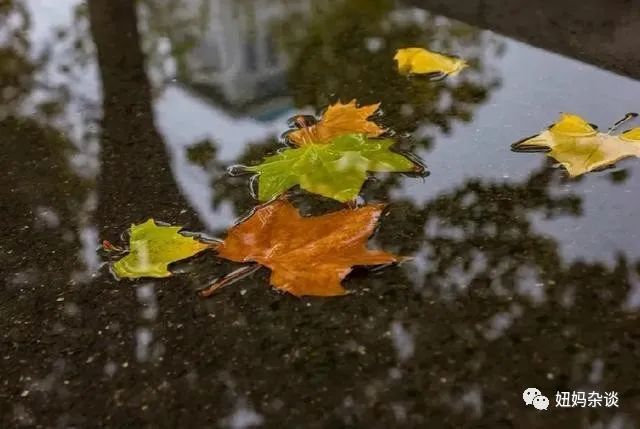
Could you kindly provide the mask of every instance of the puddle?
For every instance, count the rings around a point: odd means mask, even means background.
[[[43,2],[10,0],[0,6],[0,164],[9,181],[1,187],[3,284],[0,289],[1,375],[0,427],[180,426],[199,427],[535,427],[539,426],[633,428],[640,419],[634,375],[639,353],[638,331],[640,231],[635,224],[640,160],[629,158],[610,169],[571,180],[544,155],[512,153],[509,145],[550,125],[562,111],[574,112],[605,128],[628,112],[639,110],[637,80],[398,2],[356,0],[332,5],[322,1],[142,1],[137,10],[126,0],[57,1],[54,7]],[[377,174],[364,184],[361,201],[389,203],[372,245],[413,260],[380,270],[355,270],[343,284],[354,294],[339,299],[298,299],[267,288],[269,272],[263,268],[204,301],[195,292],[240,267],[205,253],[187,262],[173,278],[117,283],[95,253],[104,238],[118,244],[120,232],[151,217],[217,238],[255,205],[249,175],[227,174],[230,166],[251,165],[282,148],[281,135],[294,115],[315,115],[336,100],[383,104],[376,120],[393,130],[398,150],[415,153],[425,162],[430,175]],[[393,58],[396,48],[422,45],[466,58],[471,67],[438,83],[397,74]],[[556,408],[555,391],[619,392],[619,407]],[[340,207],[298,190],[292,200],[306,214]],[[541,412],[523,404],[522,391],[533,386],[549,397],[549,409]]]

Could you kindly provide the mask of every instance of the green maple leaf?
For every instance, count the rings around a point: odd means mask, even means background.
[[[158,226],[152,218],[143,223],[130,226],[129,254],[114,263],[112,267],[114,273],[120,278],[159,277],[167,277],[172,275],[168,268],[169,264],[192,256],[211,246],[190,237],[184,236],[178,232],[183,228],[179,226]]]
[[[260,201],[270,200],[296,185],[308,191],[343,202],[356,198],[367,176],[367,171],[376,172],[411,172],[420,170],[416,164],[404,156],[389,150],[394,142],[388,139],[371,139],[362,134],[347,134],[335,138],[325,144],[311,143],[295,148],[287,149],[275,155],[265,158],[261,164],[246,169],[259,174],[258,189],[258,197]]]

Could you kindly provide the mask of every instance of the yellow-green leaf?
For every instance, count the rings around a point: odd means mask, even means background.
[[[172,274],[168,269],[169,264],[188,258],[204,250],[210,246],[191,237],[184,236],[178,232],[183,228],[179,226],[158,226],[152,218],[143,223],[130,226],[129,254],[114,263],[112,267],[114,273],[120,278],[161,277],[168,277]]]
[[[384,172],[420,172],[423,168],[404,156],[389,149],[394,142],[388,139],[371,139],[362,134],[347,134],[333,139],[328,144],[306,144],[297,148],[287,149],[267,158],[259,165],[247,169],[259,174],[258,187],[258,196],[260,201],[270,200],[296,185],[308,191],[343,202],[353,200],[359,193],[362,185],[367,177],[367,171]]]
[[[397,50],[394,58],[398,65],[398,68],[401,73],[420,74],[424,74],[431,75],[435,78],[443,78],[450,75],[456,75],[468,65],[463,59],[445,55],[427,50],[423,48],[410,47]]]
[[[536,136],[515,143],[512,147],[515,151],[547,151],[547,155],[555,159],[565,167],[572,178],[590,171],[601,169],[614,164],[621,159],[633,156],[640,157],[640,128],[630,130],[620,135],[615,135],[600,133],[586,121],[577,115],[569,114],[562,114],[558,122]]]

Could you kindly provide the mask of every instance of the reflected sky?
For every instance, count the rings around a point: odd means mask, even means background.
[[[426,184],[406,181],[396,195],[410,198],[421,203],[443,192],[452,190],[469,179],[478,177],[494,181],[515,182],[525,180],[533,170],[550,162],[542,155],[526,155],[505,151],[505,145],[537,133],[556,120],[560,112],[573,112],[606,129],[629,112],[638,110],[636,94],[640,92],[640,82],[514,41],[507,41],[504,55],[493,63],[501,71],[502,85],[492,92],[491,100],[477,109],[473,124],[457,126],[450,135],[440,135],[433,151],[422,155],[433,173]],[[633,158],[617,163],[616,168],[597,173],[592,173],[579,180],[568,180],[552,191],[560,194],[570,192],[582,197],[583,209],[579,223],[570,218],[559,218],[552,221],[537,216],[533,218],[539,231],[554,237],[559,242],[564,256],[570,259],[605,260],[612,261],[617,253],[622,252],[633,258],[638,258],[640,251],[637,228],[633,226],[633,217],[620,214],[636,212],[639,202],[631,196],[635,188],[632,177],[638,173],[640,167]],[[620,183],[610,179],[613,175],[623,173],[629,179]],[[602,221],[616,218],[615,222]]]
[[[537,427],[539,419],[521,404],[521,390],[534,384],[544,391],[589,389],[621,391],[621,409],[549,411],[554,427],[633,427],[639,416],[633,376],[639,352],[637,323],[640,295],[636,184],[640,161],[628,158],[613,168],[572,180],[545,155],[512,153],[509,144],[545,129],[563,110],[578,114],[605,129],[629,111],[638,111],[638,81],[396,2],[356,0],[332,4],[322,1],[141,1],[137,10],[126,0],[13,1],[0,14],[10,17],[0,29],[0,81],[0,137],[6,148],[0,160],[10,184],[2,187],[4,284],[0,292],[0,330],[3,340],[0,422],[2,427],[29,426],[46,421],[57,427],[89,427],[98,422],[114,426],[161,426],[169,421],[196,427],[299,427],[313,421],[312,427],[462,427]],[[102,238],[114,242],[130,224],[152,217],[217,237],[255,205],[247,176],[230,177],[228,166],[253,163],[283,147],[280,137],[294,114],[319,114],[330,102],[355,98],[364,103],[382,102],[380,122],[394,130],[398,148],[419,155],[430,171],[428,178],[378,173],[363,186],[362,201],[389,203],[372,245],[413,259],[401,265],[374,271],[356,269],[345,284],[354,295],[340,300],[296,299],[268,289],[266,268],[209,300],[200,300],[193,292],[239,266],[205,255],[174,267],[178,275],[166,280],[118,283],[111,277],[97,249]],[[392,58],[396,48],[419,44],[465,56],[472,66],[459,76],[438,83],[397,75]],[[340,206],[295,188],[291,200],[307,215],[334,210]]]

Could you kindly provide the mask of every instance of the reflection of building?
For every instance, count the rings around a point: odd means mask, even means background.
[[[281,46],[278,42],[277,31],[285,26],[299,21],[294,18],[308,15],[311,0],[205,0],[207,4],[208,21],[207,30],[203,40],[189,55],[187,59],[190,75],[187,83],[208,97],[214,98],[217,102],[235,111],[241,111],[262,119],[268,119],[283,113],[290,108],[290,100],[286,95],[286,73],[287,59]],[[197,2],[203,0],[191,0]]]

